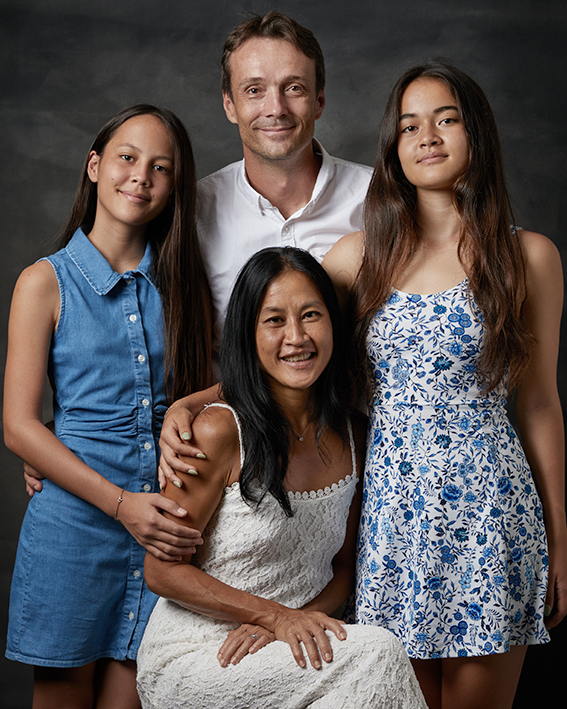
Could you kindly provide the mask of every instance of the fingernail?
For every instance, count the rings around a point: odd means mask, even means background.
[[[191,433],[189,432],[183,432],[181,437],[185,440],[190,440],[191,438]]]
[[[187,473],[191,475],[196,476],[198,475],[198,471],[192,468],[189,468],[187,471]]]
[[[180,507],[179,509],[178,507],[178,513],[181,514],[185,515],[187,514],[187,510],[184,510],[186,509]]]
[[[177,488],[181,488],[182,486],[180,482],[176,480],[174,480],[173,483]]]
[[[159,482],[159,487],[160,491],[163,490],[163,487],[161,482]]]
[[[552,607],[548,604],[545,604],[544,609],[544,613],[545,617],[546,617],[550,616],[552,611]]]
[[[330,662],[331,660],[331,654],[329,653],[325,653],[324,658],[326,661]]]
[[[206,455],[202,453],[198,453],[197,455],[196,453],[196,457],[203,460],[206,460]]]

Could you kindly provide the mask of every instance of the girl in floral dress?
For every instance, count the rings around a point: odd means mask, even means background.
[[[567,610],[567,529],[565,521],[563,420],[555,382],[563,286],[559,254],[545,236],[513,228],[496,128],[486,97],[474,81],[448,64],[437,62],[409,69],[394,86],[385,111],[377,161],[366,204],[366,231],[343,237],[323,261],[339,289],[355,295],[356,342],[364,360],[371,398],[363,505],[359,536],[357,582],[357,621],[389,627],[405,644],[430,707],[511,707],[527,645],[548,642],[548,629],[561,621]],[[516,388],[516,413],[523,449],[505,411],[507,390]]]

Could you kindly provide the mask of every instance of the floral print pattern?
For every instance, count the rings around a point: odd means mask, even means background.
[[[523,450],[505,412],[506,394],[503,386],[485,395],[479,388],[475,366],[482,343],[482,315],[473,303],[465,281],[446,292],[424,296],[395,291],[377,314],[368,332],[367,345],[376,385],[370,420],[358,554],[356,606],[357,622],[386,626],[403,641],[411,658],[433,658],[481,655],[504,652],[512,645],[548,642],[549,637],[543,622],[548,559],[541,504]]]

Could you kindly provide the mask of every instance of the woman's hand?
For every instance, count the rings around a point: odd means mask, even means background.
[[[235,665],[239,663],[247,654],[253,654],[276,639],[275,635],[261,626],[250,624],[242,624],[240,627],[229,632],[226,639],[218,652],[217,658],[221,667],[226,667],[230,664]]]
[[[334,633],[339,640],[345,640],[347,636],[343,623],[318,611],[310,611],[287,609],[277,613],[274,625],[274,634],[277,640],[285,641],[290,647],[296,662],[300,667],[306,667],[306,662],[301,645],[302,643],[313,668],[321,669],[321,658],[327,663],[331,662],[333,657],[331,645],[325,631],[328,630]]]
[[[158,473],[161,490],[165,488],[168,481],[181,488],[183,484],[181,479],[176,475],[175,470],[186,473],[194,468],[181,460],[180,456],[189,457],[198,457],[202,459],[205,457],[201,450],[190,445],[192,434],[191,426],[194,418],[191,412],[181,404],[174,404],[166,413],[163,424],[159,444],[162,453]]]
[[[26,486],[26,491],[31,499],[36,492],[41,492],[43,488],[42,480],[46,478],[31,465],[24,461],[24,478]],[[55,433],[55,425],[53,419],[44,425],[53,433]]]
[[[41,492],[43,488],[42,480],[46,478],[29,464],[24,461],[24,478],[27,492],[30,498],[37,492]]]
[[[116,518],[138,542],[142,546],[155,557],[164,561],[181,561],[183,557],[194,554],[197,546],[203,543],[201,533],[197,530],[178,524],[172,520],[167,519],[162,513],[162,510],[180,519],[187,515],[187,511],[172,500],[166,498],[155,493],[135,493],[124,491],[122,502],[118,505]]]
[[[549,569],[548,586],[546,600],[546,613],[545,624],[548,629],[553,628],[559,624],[567,614],[567,530],[563,529],[561,533],[556,540],[552,534],[548,534],[549,558],[550,562]]]

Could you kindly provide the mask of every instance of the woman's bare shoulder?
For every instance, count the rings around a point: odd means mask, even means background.
[[[339,239],[327,254],[323,260],[322,264],[336,286],[349,290],[352,286],[355,280],[361,265],[364,252],[364,242],[365,236],[363,231],[349,233]]]
[[[204,408],[195,419],[192,425],[193,440],[198,447],[207,451],[207,458],[215,457],[224,459],[230,457],[239,457],[239,451],[240,445],[238,429],[233,411],[222,406],[217,406],[213,404]]]
[[[528,283],[532,280],[544,280],[549,279],[552,281],[562,280],[562,274],[561,257],[558,249],[552,240],[540,233],[520,229],[518,234],[525,260]]]
[[[22,320],[22,324],[28,324],[36,327],[38,323],[48,324],[50,328],[55,326],[59,318],[60,300],[59,284],[52,266],[46,261],[40,261],[24,269],[16,282],[12,299],[11,315]]]
[[[43,260],[35,263],[23,270],[17,281],[15,291],[25,291],[26,295],[44,297],[49,296],[54,294],[59,295],[58,281],[53,268],[48,261]]]

